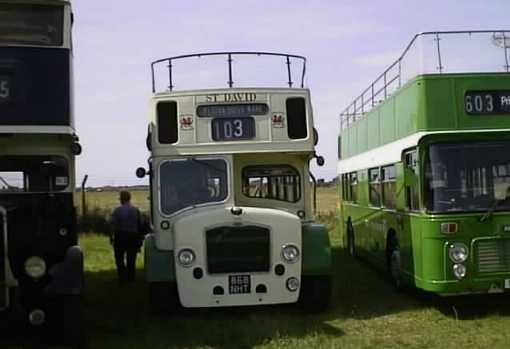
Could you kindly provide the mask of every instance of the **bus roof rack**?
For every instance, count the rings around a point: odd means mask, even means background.
[[[284,62],[287,66],[287,73],[288,79],[287,83],[291,89],[293,85],[291,70],[291,58],[302,60],[302,67],[300,87],[304,88],[304,81],[306,70],[306,57],[297,55],[283,53],[248,51],[227,51],[223,52],[216,52],[200,53],[176,56],[161,59],[151,62],[152,86],[152,92],[156,94],[156,82],[154,69],[155,65],[167,62],[169,83],[168,87],[171,92],[174,88],[173,81],[173,68],[172,63],[176,60],[191,58],[199,58],[209,56],[227,56],[228,74],[228,84],[229,88],[233,88],[234,83],[232,69],[233,56],[245,55],[266,56],[276,56],[284,58]]]
[[[441,44],[440,46],[441,35],[452,35],[467,34],[471,37],[472,34],[492,34],[491,40],[493,45],[497,46],[502,48],[503,68],[506,73],[510,73],[510,30],[466,30],[464,31],[439,31],[421,32],[415,35],[406,47],[401,55],[381,74],[357,97],[340,113],[340,130],[348,126],[358,120],[375,106],[388,98],[391,94],[391,89],[398,90],[402,85],[402,75],[403,61],[415,44],[418,38],[425,36],[432,36],[435,43],[434,49],[437,61],[436,69],[435,73],[441,74],[445,71],[444,58],[441,54]],[[393,84],[397,83],[396,89]]]

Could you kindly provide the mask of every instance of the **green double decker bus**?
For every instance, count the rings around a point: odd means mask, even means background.
[[[510,83],[509,64],[510,32],[502,30],[485,31],[431,32],[417,34],[398,59],[341,113],[338,168],[340,229],[349,254],[364,258],[376,265],[385,267],[396,287],[409,286],[442,295],[453,295],[479,293],[502,293],[510,290]]]

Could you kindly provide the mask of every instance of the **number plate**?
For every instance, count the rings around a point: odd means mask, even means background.
[[[510,113],[510,91],[467,91],[464,97],[464,104],[466,113],[471,114],[493,114]]]
[[[250,275],[230,275],[229,278],[229,294],[246,294],[251,292],[251,282]]]
[[[240,117],[236,118],[216,118],[212,120],[212,137],[214,141],[232,141],[246,139],[250,139],[255,137],[255,125],[254,118],[250,117]]]
[[[3,102],[8,102],[11,98],[11,82],[9,77],[7,76],[0,75],[0,103]]]
[[[504,284],[504,288],[506,289],[510,289],[510,279],[505,279]]]

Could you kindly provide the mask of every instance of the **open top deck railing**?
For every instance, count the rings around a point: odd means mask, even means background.
[[[448,31],[424,32],[416,34],[404,50],[402,54],[357,97],[340,113],[340,130],[347,127],[354,122],[358,120],[375,106],[385,100],[408,80],[419,74],[430,73],[440,74],[445,73],[456,73],[473,71],[510,72],[510,30],[474,30],[472,31]],[[464,40],[473,39],[474,36],[482,36],[490,34],[490,39],[485,42],[501,49],[501,53],[495,53],[489,50],[484,51],[482,47],[476,46],[478,54],[473,57],[462,56],[459,61],[459,55],[445,57],[446,46],[441,44],[441,40],[455,36]],[[476,59],[484,60],[484,54],[491,55],[490,60],[496,59],[501,62],[499,68],[493,64],[485,66],[478,61],[474,63],[474,69],[468,70],[465,66],[459,69],[466,62],[472,62]],[[412,51],[417,48],[421,49],[420,54],[419,69],[411,74],[406,74],[402,71],[409,67],[411,72],[416,66],[416,61],[408,61]],[[432,57],[436,58],[432,66],[427,66],[423,60]],[[422,41],[422,45],[418,45],[419,39],[425,39],[432,38],[432,42]],[[461,51],[460,47],[453,46],[453,50]]]
[[[233,64],[235,56],[249,55],[256,56],[274,56],[283,58],[283,63],[287,73],[288,80],[286,83],[291,89],[295,83],[292,78],[291,65],[294,59],[301,61],[302,67],[301,72],[300,87],[304,88],[304,81],[306,70],[306,58],[302,56],[284,53],[262,52],[231,51],[233,52],[219,52],[201,53],[169,57],[157,60],[151,63],[152,83],[152,92],[157,93],[155,71],[155,66],[161,64],[167,64],[168,70],[168,91],[174,91],[173,63],[177,60],[192,58],[198,58],[210,56],[225,56],[227,64],[226,73],[228,77],[227,83],[229,88],[233,88],[235,83],[233,75]]]

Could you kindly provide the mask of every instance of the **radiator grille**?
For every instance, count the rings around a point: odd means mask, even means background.
[[[7,296],[6,273],[6,269],[5,260],[6,256],[5,251],[6,251],[5,240],[5,234],[6,234],[4,225],[5,221],[5,218],[2,212],[0,212],[0,309],[4,309],[7,304]]]
[[[510,239],[495,239],[493,240],[479,241],[476,245],[476,251],[478,266],[478,273],[510,272]]]
[[[268,272],[270,267],[270,233],[268,229],[255,226],[234,227],[225,226],[212,229],[206,232],[207,256],[208,272],[212,274],[219,273],[260,272]]]

